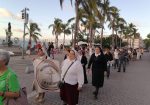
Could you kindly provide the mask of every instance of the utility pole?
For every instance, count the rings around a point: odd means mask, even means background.
[[[24,19],[24,29],[23,40],[22,53],[22,59],[24,59],[24,55],[25,45],[25,28],[28,23],[29,17],[28,13],[26,12],[29,11],[29,10],[30,9],[26,8],[21,11],[22,13],[22,19]]]

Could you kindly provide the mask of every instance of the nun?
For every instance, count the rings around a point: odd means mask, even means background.
[[[108,70],[107,69],[107,62],[104,54],[103,53],[103,52],[100,47],[97,46],[95,49],[95,53],[92,54],[89,61],[88,65],[88,69],[89,71],[92,65],[92,84],[95,88],[95,91],[93,93],[95,99],[97,99],[98,94],[99,90],[99,88],[103,87],[104,81],[104,71]]]
[[[84,79],[83,68],[81,63],[80,60],[77,59],[77,56],[74,50],[70,50],[68,57],[63,61],[61,69],[62,73],[61,74],[61,80],[65,81],[64,82],[64,84],[63,88],[60,89],[60,94],[61,100],[65,103],[62,105],[74,105],[78,104],[79,92],[81,90],[84,83]]]

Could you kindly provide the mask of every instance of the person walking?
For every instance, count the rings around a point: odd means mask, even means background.
[[[64,79],[64,84],[63,88],[60,89],[60,95],[61,99],[64,103],[64,105],[74,105],[78,104],[79,92],[82,88],[82,86],[84,83],[84,79],[83,68],[81,63],[78,59],[77,61],[76,55],[74,50],[70,50],[70,52],[68,58],[63,61],[61,69],[62,71],[61,75],[61,79],[65,78]]]
[[[51,50],[50,48],[50,52],[52,55],[52,59],[54,59],[54,55],[55,51],[54,53],[54,48],[53,41],[50,46]]]
[[[121,68],[123,68],[123,72],[127,71],[126,70],[126,60],[127,62],[126,58],[126,54],[127,56],[125,49],[120,49],[119,58],[119,63],[118,72],[122,71],[121,70]]]
[[[117,49],[115,49],[114,56],[114,68],[115,70],[117,66],[118,69],[119,63],[119,50]]]
[[[39,103],[44,101],[45,91],[47,91],[43,89],[39,86],[38,81],[36,77],[37,73],[37,68],[40,63],[47,58],[42,49],[43,48],[39,48],[38,50],[37,57],[33,59],[34,73],[33,89],[34,91],[35,89],[37,93],[38,93],[36,97],[35,98]]]
[[[81,51],[81,63],[83,67],[84,77],[84,84],[87,84],[88,82],[86,72],[86,70],[87,58],[84,51]]]
[[[137,52],[135,48],[133,51],[133,61],[135,61],[137,57]]]
[[[106,52],[105,55],[107,62],[107,72],[106,70],[107,74],[107,78],[109,78],[110,74],[110,69],[111,63],[113,59],[113,56],[108,48],[106,48]]]
[[[70,52],[70,48],[65,48],[65,53],[64,60],[68,58]]]
[[[1,105],[5,104],[3,102],[4,98],[15,98],[19,97],[20,84],[19,83],[18,78],[15,72],[9,67],[8,66],[9,61],[10,57],[9,53],[5,51],[0,51],[0,105]],[[8,90],[7,90],[6,86],[7,87],[8,84]]]
[[[141,53],[140,49],[137,49],[137,60],[140,60],[142,54]]]
[[[48,41],[48,46],[47,53],[50,58],[50,54],[51,46],[50,47],[51,43],[49,42]]]
[[[102,51],[100,47],[96,47],[95,49],[95,53],[92,54],[89,61],[88,66],[88,72],[90,69],[92,64],[92,84],[95,88],[95,91],[93,92],[95,100],[96,98],[97,100],[98,91],[99,93],[99,88],[103,87],[104,81],[104,71],[108,70],[107,69],[107,62],[105,56]]]

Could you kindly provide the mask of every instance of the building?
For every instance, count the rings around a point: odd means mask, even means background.
[[[128,42],[128,47],[134,48],[134,49],[142,47],[144,47],[144,43],[142,38],[140,36],[139,38],[135,38],[134,40],[134,44],[133,41],[133,39],[129,38],[131,39],[123,39],[123,42]]]

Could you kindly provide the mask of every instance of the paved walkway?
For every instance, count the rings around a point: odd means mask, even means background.
[[[83,90],[80,94],[80,98],[79,105],[150,105],[150,98],[149,100],[150,94],[150,53],[145,53],[142,59],[143,60],[133,62],[129,62],[131,63],[127,66],[127,70],[126,73],[121,72],[119,73],[118,74],[117,70],[112,70],[111,73],[110,79],[105,79],[105,83],[103,88],[101,89],[100,90],[98,98],[98,100],[94,100],[93,97],[92,93],[94,89],[93,88],[91,85],[91,77],[90,75],[88,76],[89,80],[89,84],[84,86]],[[24,71],[26,63],[30,64],[29,60],[22,60],[18,57],[17,59],[16,57],[11,59],[10,66],[16,71],[19,76],[22,86],[26,86],[28,89],[28,93],[29,101],[31,105],[61,105],[62,103],[59,97],[59,93],[47,93],[46,95],[46,99],[45,103],[39,104],[36,102],[35,102],[33,97],[31,97],[35,94],[32,92],[31,91],[31,86],[33,78],[33,74],[25,74]]]

